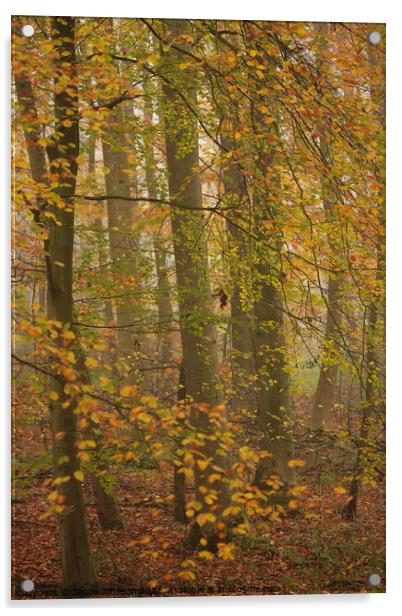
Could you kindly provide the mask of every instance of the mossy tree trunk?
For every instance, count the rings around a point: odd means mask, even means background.
[[[255,144],[255,165],[253,183],[253,212],[254,230],[257,237],[261,234],[261,229],[271,229],[271,235],[267,237],[267,242],[257,239],[254,245],[255,274],[254,287],[254,345],[256,374],[257,420],[260,429],[263,454],[270,454],[260,459],[254,479],[255,484],[264,487],[271,475],[278,475],[284,483],[293,483],[295,479],[294,468],[289,466],[289,462],[294,456],[292,417],[289,392],[289,378],[287,366],[283,297],[283,285],[286,278],[281,257],[282,239],[280,230],[282,223],[281,203],[282,199],[280,173],[277,168],[283,164],[280,154],[280,115],[274,104],[274,99],[261,95],[259,84],[257,90],[252,92],[252,102],[250,112]],[[273,121],[267,124],[262,111],[267,105]],[[247,26],[249,45],[253,44],[254,32],[252,26]],[[267,75],[267,88],[270,83]]]

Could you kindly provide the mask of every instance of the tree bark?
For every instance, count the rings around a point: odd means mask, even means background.
[[[101,211],[100,215],[96,217],[94,224],[96,235],[97,244],[99,259],[99,265],[101,269],[109,268],[108,264],[109,258],[108,251],[108,247],[104,240],[104,237],[107,230],[104,225],[103,220],[104,215],[103,206],[99,205]],[[92,176],[95,172],[96,163],[95,159],[96,147],[96,134],[91,134],[88,146],[88,175]],[[105,299],[104,304],[104,312],[107,323],[114,323],[114,317],[112,301],[109,299]]]
[[[184,473],[179,471],[182,466],[180,458],[176,453],[176,461],[179,463],[174,465],[173,487],[174,499],[174,516],[176,520],[182,523],[189,522],[186,513],[185,477]],[[184,370],[181,365],[177,398],[178,402],[184,402],[186,396]],[[182,447],[182,437],[177,443],[176,450]]]
[[[140,275],[138,242],[135,234],[134,213],[134,205],[119,199],[109,198],[107,202],[107,212],[111,262],[114,281],[122,296],[115,300],[115,308],[117,327],[117,345],[125,378],[125,383],[138,385],[141,380],[140,369],[144,343],[143,337],[138,331],[142,328],[141,319],[143,314],[140,295],[142,285]],[[124,197],[131,197],[132,180],[127,172],[130,166],[124,135],[125,131],[124,122],[130,118],[131,114],[122,100],[121,109],[115,108],[111,110],[101,129],[101,139],[104,165],[106,169],[105,174],[106,195]],[[106,32],[113,37],[113,20],[109,18],[104,21]],[[112,52],[116,53],[116,45],[112,38]]]
[[[107,488],[102,481],[102,476],[109,473],[109,467],[107,462],[102,457],[102,449],[103,437],[96,422],[95,422],[89,414],[87,427],[83,431],[86,439],[95,440],[96,446],[91,455],[89,475],[93,494],[95,501],[97,515],[100,527],[104,530],[119,530],[125,527],[114,492],[111,487]],[[85,364],[85,357],[78,336],[78,332],[76,332],[76,342],[75,346],[77,357],[77,368],[79,371],[82,382],[86,384],[90,384],[91,380],[89,371]]]
[[[172,338],[170,332],[173,320],[173,309],[170,296],[170,289],[168,275],[167,256],[163,241],[154,235],[153,240],[157,281],[157,296],[159,340],[159,362],[164,365],[171,362],[173,355]],[[144,135],[144,145],[145,173],[148,196],[150,200],[158,198],[157,181],[155,172],[156,164],[153,143],[153,135]],[[152,129],[153,119],[153,114],[152,105],[150,97],[151,94],[149,86],[146,82],[144,88],[145,93],[144,106],[144,122],[145,126],[148,130]],[[161,235],[163,231],[161,227]]]
[[[257,388],[257,417],[261,432],[263,436],[262,441],[264,453],[268,452],[272,457],[263,457],[259,462],[254,480],[255,485],[263,486],[265,481],[273,474],[279,475],[285,483],[292,483],[295,479],[294,469],[288,466],[289,461],[294,457],[289,394],[289,378],[286,369],[284,327],[281,294],[275,285],[267,281],[267,270],[265,264],[257,267],[264,279],[259,292],[259,298],[254,305],[255,323],[255,364],[258,377]]]
[[[259,109],[261,105],[267,105],[267,99],[258,92],[254,94],[251,111],[252,123],[255,136],[255,157],[254,197],[253,201],[255,229],[259,230],[267,226],[272,229],[271,249],[257,242],[255,248],[256,270],[254,314],[255,319],[254,326],[255,365],[257,373],[257,418],[262,436],[263,453],[271,455],[260,459],[254,479],[256,485],[264,486],[271,475],[278,475],[284,483],[293,483],[295,479],[294,467],[289,467],[289,462],[294,456],[292,420],[289,393],[289,380],[286,361],[286,345],[284,327],[282,287],[282,269],[279,255],[281,250],[280,217],[281,189],[280,176],[275,167],[278,162],[277,146],[280,139],[278,114],[274,106],[274,99],[268,100],[271,115],[274,120],[271,124],[266,125]],[[253,40],[253,28],[248,28],[251,45]]]
[[[135,332],[141,328],[139,304],[140,298],[134,296],[140,292],[140,287],[137,256],[138,248],[134,233],[133,205],[118,199],[108,199],[107,203],[108,225],[111,257],[113,276],[118,288],[121,289],[121,298],[116,301],[115,305],[117,328],[117,345],[126,369],[126,382],[130,384],[139,384],[139,360],[141,352],[141,335]],[[105,182],[107,194],[112,196],[131,197],[130,180],[125,170],[129,167],[128,158],[120,139],[116,136],[117,145],[110,142],[108,137],[103,132],[102,139],[103,160],[106,168],[105,177]],[[110,122],[118,125],[119,121],[114,111],[109,118]]]
[[[336,397],[337,382],[339,371],[339,360],[337,356],[339,352],[340,329],[342,321],[342,278],[338,273],[329,274],[327,292],[321,290],[324,296],[327,311],[325,333],[323,344],[319,378],[313,401],[312,428],[328,428],[334,425],[334,401]],[[339,250],[337,243],[339,231],[334,213],[337,197],[333,190],[330,179],[323,174],[321,181],[322,197],[326,222],[328,226],[327,240],[331,251],[332,258],[336,261]],[[332,165],[332,156],[329,130],[324,121],[317,127],[320,135],[320,154],[330,169]],[[327,71],[331,70],[326,64],[325,55],[319,55],[327,50],[329,29],[327,24],[317,24],[316,28],[321,36],[318,61]]]
[[[247,202],[245,179],[242,175],[241,169],[238,163],[231,160],[223,165],[222,176],[225,194],[232,209],[227,220],[227,229],[229,237],[230,269],[232,284],[232,289],[230,301],[231,315],[231,357],[232,383],[237,392],[238,404],[243,404],[250,410],[255,410],[256,406],[255,392],[250,390],[250,382],[249,377],[255,373],[253,329],[253,321],[254,317],[251,310],[244,309],[241,298],[241,263],[250,258],[247,237],[231,218],[242,212],[242,209]],[[234,144],[226,130],[222,130],[221,142],[226,151],[234,150]],[[228,120],[224,118],[222,124]]]
[[[196,499],[201,505],[200,514],[211,510],[217,522],[227,497],[226,485],[224,479],[226,456],[218,453],[219,446],[213,438],[217,425],[224,419],[221,407],[222,397],[216,386],[219,372],[217,331],[214,321],[208,267],[207,244],[199,232],[203,228],[201,179],[198,170],[199,162],[197,122],[184,105],[178,92],[183,92],[196,110],[196,78],[192,71],[178,68],[183,56],[171,46],[166,53],[167,62],[164,67],[163,82],[166,147],[173,239],[175,258],[181,335],[186,394],[193,403],[190,422],[197,435],[201,434],[194,468],[196,492]],[[208,535],[209,549],[216,549],[216,523],[200,525],[196,522],[192,526],[188,539],[189,546],[196,547],[202,534]],[[208,485],[209,466],[203,470],[203,462],[209,460],[221,470],[222,479],[209,489],[217,494],[217,502],[211,506],[207,504],[201,488]],[[167,30],[167,39],[172,42],[181,34],[189,33],[189,23],[184,20],[163,20]],[[189,45],[180,41],[180,45],[184,48]]]
[[[331,275],[328,280],[327,303],[327,312],[324,342],[322,346],[322,354],[319,378],[316,390],[314,397],[312,419],[312,428],[331,427],[334,421],[333,410],[333,405],[336,395],[336,385],[339,372],[339,363],[336,356],[339,339],[339,329],[342,321],[341,296],[342,281],[340,275]]]
[[[386,221],[385,198],[385,159],[380,157],[381,164],[376,160],[373,164],[373,172],[380,187],[378,192],[377,201],[378,205],[376,213],[378,230],[375,242],[375,250],[377,262],[375,282],[376,292],[370,303],[368,313],[365,397],[354,471],[349,493],[349,499],[343,511],[345,517],[351,521],[357,519],[357,510],[361,481],[365,466],[365,458],[370,450],[372,440],[373,420],[377,419],[382,415],[385,419],[385,390],[386,368],[385,361],[386,339],[385,298],[386,268],[386,259],[385,225]],[[377,129],[384,140],[384,133],[385,119],[385,64],[379,65],[373,50],[369,47],[368,51],[372,72],[372,77],[370,87],[370,95],[377,108],[378,119],[379,123]],[[375,82],[374,77],[375,69],[380,71],[379,84]]]
[[[47,258],[48,293],[47,298],[48,318],[69,325],[72,321],[73,297],[72,288],[74,226],[74,199],[78,167],[77,160],[79,153],[79,118],[74,29],[76,19],[69,17],[53,17],[51,35],[56,53],[54,89],[55,135],[49,153],[52,176],[58,179],[58,186],[54,189],[64,205],[61,209],[51,205],[48,209],[61,225],[51,220],[48,225]],[[88,591],[96,585],[96,575],[90,545],[81,483],[74,476],[80,465],[76,454],[77,428],[73,405],[63,409],[63,402],[67,399],[64,391],[65,377],[54,380],[53,388],[58,395],[58,400],[51,403],[50,407],[54,445],[54,462],[56,477],[69,478],[58,487],[64,498],[64,510],[60,517],[60,535],[62,554],[64,591]],[[67,77],[68,87],[62,84]]]

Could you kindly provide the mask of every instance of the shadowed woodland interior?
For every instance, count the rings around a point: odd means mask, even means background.
[[[385,26],[372,24],[56,17],[14,17],[12,34],[13,210],[13,566],[13,596],[22,597],[384,592],[385,365]],[[36,585],[30,594],[20,589],[26,578]],[[369,575],[380,574],[380,584],[369,586]],[[22,34],[26,23],[34,27],[32,37]]]

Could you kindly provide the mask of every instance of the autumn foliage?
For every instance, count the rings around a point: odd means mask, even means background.
[[[14,17],[13,22],[13,525],[13,594],[18,597],[175,595],[384,591],[385,361],[385,239],[384,26],[376,26],[381,41],[370,43],[371,25],[199,20]],[[21,590],[22,579],[32,579],[37,586],[30,595]],[[21,28],[28,21],[36,31],[31,38],[24,36]],[[382,584],[370,587],[368,577],[379,572]]]

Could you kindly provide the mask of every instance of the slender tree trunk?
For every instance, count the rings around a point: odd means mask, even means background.
[[[242,212],[247,201],[245,179],[242,175],[239,164],[233,161],[229,161],[223,166],[222,175],[225,195],[232,209],[227,221],[227,228],[229,237],[230,269],[232,284],[232,290],[230,303],[231,311],[231,354],[232,382],[238,393],[240,405],[243,402],[249,410],[254,410],[256,405],[255,392],[250,390],[250,382],[248,378],[255,373],[253,330],[253,315],[251,311],[244,309],[241,299],[241,267],[249,252],[249,248],[247,244],[247,237],[236,223],[236,213]],[[221,143],[228,152],[234,149],[234,145],[226,131],[222,130]],[[223,117],[223,124],[228,121]]]
[[[104,226],[103,219],[103,211],[95,220],[94,225],[96,232],[96,236],[99,259],[99,264],[100,268],[108,268],[108,262],[109,258],[107,246],[104,240],[104,236],[107,231]],[[88,173],[90,177],[95,172],[96,134],[92,134],[90,138],[88,153]],[[112,301],[109,299],[105,299],[104,306],[104,312],[107,323],[111,323],[114,321],[114,317]],[[101,206],[99,203],[99,209]]]
[[[181,462],[180,458],[176,453],[176,461],[179,463],[174,465],[173,489],[174,497],[174,516],[177,521],[184,523],[188,522],[188,518],[186,516],[186,506],[185,483],[185,476],[183,472],[179,472],[181,467]],[[183,365],[181,366],[177,398],[178,402],[182,402],[186,399],[185,381]],[[182,438],[177,444],[176,450],[182,447]]]
[[[140,300],[138,296],[140,289],[137,254],[138,248],[134,233],[133,205],[118,199],[109,198],[107,202],[108,224],[112,267],[114,279],[122,297],[116,301],[115,305],[117,328],[117,346],[126,367],[126,382],[132,384],[138,384],[139,380],[138,366],[141,349],[141,335],[135,331],[141,329],[139,304]],[[102,144],[104,165],[107,169],[105,175],[106,193],[111,196],[130,197],[130,180],[125,170],[129,167],[127,155],[121,142],[116,150],[115,144],[110,143],[106,134],[102,134]],[[118,119],[113,112],[108,120],[118,125]]]
[[[138,331],[142,328],[141,318],[143,314],[140,295],[141,291],[141,283],[139,267],[139,253],[134,221],[134,207],[132,203],[113,197],[130,197],[132,181],[127,171],[130,167],[127,149],[124,136],[125,131],[124,122],[130,119],[132,112],[128,110],[123,101],[120,108],[111,110],[101,129],[101,138],[104,166],[106,167],[105,176],[106,194],[111,196],[107,202],[107,210],[110,252],[114,282],[120,296],[115,300],[115,308],[117,327],[117,347],[119,351],[122,367],[124,366],[126,384],[139,384],[140,378],[141,357],[143,350],[144,339]],[[109,18],[103,22],[107,33],[113,36],[113,19]],[[117,43],[112,45],[112,52],[116,52]],[[110,130],[111,125],[115,130]]]
[[[313,428],[329,427],[334,423],[333,406],[336,396],[336,387],[339,370],[339,363],[336,356],[338,351],[339,331],[342,319],[341,300],[341,296],[342,281],[340,275],[330,275],[328,282],[327,301],[327,312],[325,334],[324,342],[322,348],[322,355],[319,378],[314,398],[312,420]]]
[[[333,405],[336,398],[337,381],[339,372],[339,347],[340,329],[342,321],[342,277],[337,272],[329,275],[327,288],[326,292],[322,290],[325,300],[327,310],[324,340],[322,346],[322,355],[318,382],[313,401],[312,424],[313,428],[331,427],[334,423],[334,409]],[[334,209],[338,199],[334,191],[329,177],[323,175],[321,180],[322,196],[326,222],[328,227],[327,238],[332,258],[335,262],[340,251],[338,244],[339,228],[334,213]],[[320,136],[320,152],[328,167],[332,167],[332,156],[329,130],[324,121],[317,126]],[[328,46],[328,37],[329,31],[328,24],[316,24],[316,29],[321,36],[319,48],[318,63],[320,67],[330,72],[325,56]]]
[[[368,315],[366,367],[365,402],[363,408],[363,414],[354,472],[349,493],[349,499],[343,511],[346,518],[351,521],[356,519],[358,500],[362,476],[365,468],[365,458],[371,447],[373,420],[385,415],[385,339],[386,329],[384,296],[385,298],[386,253],[385,230],[385,163],[383,157],[379,157],[381,162],[374,161],[373,172],[380,187],[377,198],[377,222],[376,253],[377,263],[375,284],[376,292],[370,304]],[[379,124],[377,128],[380,134],[380,140],[384,139],[385,103],[384,87],[385,75],[385,65],[380,66],[373,51],[369,46],[368,53],[374,77],[376,69],[380,71],[380,86],[372,79],[370,91],[372,99],[376,106],[379,119]]]
[[[161,241],[158,237],[154,236],[153,240],[158,291],[157,289],[157,295],[159,342],[159,360],[163,365],[171,362],[173,354],[172,339],[169,331],[172,325],[173,319],[173,310],[170,295],[170,289],[168,275],[167,257],[163,239]],[[149,199],[156,199],[158,196],[157,185],[157,180],[155,172],[156,164],[153,143],[153,134],[144,135],[145,171],[145,175]],[[149,88],[146,83],[144,87],[145,92],[144,107],[144,120],[145,126],[148,130],[152,129],[153,119],[153,114]]]
[[[170,199],[172,203],[171,215],[178,293],[180,324],[186,392],[193,404],[190,421],[197,434],[204,434],[198,449],[194,471],[195,475],[196,499],[201,505],[199,515],[209,511],[218,520],[227,495],[224,477],[226,456],[218,453],[219,446],[211,437],[216,429],[216,424],[223,420],[221,406],[212,414],[211,410],[220,405],[222,398],[216,386],[218,378],[217,330],[214,324],[208,269],[207,243],[200,235],[203,226],[201,181],[198,169],[199,164],[197,123],[195,118],[188,113],[178,92],[183,92],[196,109],[196,80],[193,72],[179,68],[182,58],[181,53],[171,47],[166,54],[168,65],[163,75],[163,89],[166,107],[164,111],[166,136],[166,148]],[[192,548],[197,545],[202,533],[208,536],[210,549],[216,549],[216,523],[200,525],[196,521],[191,527],[188,543]],[[211,471],[209,464],[215,464],[221,470],[222,478],[210,487],[217,495],[217,502],[211,506],[206,503],[202,487],[208,485],[207,478]],[[164,20],[168,39],[172,41],[178,36],[189,31],[189,23],[184,20]]]
[[[73,298],[72,290],[74,224],[74,199],[77,173],[77,158],[79,154],[79,115],[74,32],[75,20],[70,17],[54,17],[52,21],[52,38],[57,55],[55,62],[56,71],[54,93],[55,115],[55,136],[49,152],[53,177],[58,177],[58,185],[55,189],[65,207],[60,209],[52,205],[48,208],[60,224],[50,221],[48,225],[47,258],[48,294],[47,298],[48,318],[59,321],[68,326],[72,321]],[[63,408],[66,395],[64,389],[66,378],[62,376],[54,380],[52,386],[58,395],[58,400],[52,402],[50,406],[54,444],[54,462],[56,477],[69,478],[58,487],[64,499],[64,510],[60,517],[60,535],[62,554],[64,586],[66,591],[91,589],[97,582],[90,546],[81,482],[74,477],[79,465],[76,447],[77,433],[76,418],[73,405]],[[67,78],[68,88],[64,85]]]
[[[258,465],[254,481],[258,485],[262,485],[273,474],[279,475],[285,483],[295,481],[294,469],[288,466],[289,461],[294,457],[289,394],[289,378],[286,371],[285,350],[285,342],[283,330],[283,317],[280,291],[273,285],[265,281],[260,290],[260,298],[256,301],[254,309],[256,323],[255,330],[255,363],[258,376],[257,397],[257,419],[263,436],[262,441],[264,451],[269,452],[271,457],[262,458]],[[265,266],[262,273],[266,276]]]
[[[154,238],[154,250],[158,289],[157,301],[158,305],[158,318],[159,340],[159,360],[162,365],[169,365],[173,357],[173,350],[172,337],[170,331],[173,321],[173,309],[170,297],[170,287],[168,277],[168,270],[166,250],[158,238]]]
[[[93,494],[95,501],[97,515],[100,527],[104,530],[119,530],[125,527],[114,492],[113,488],[105,486],[101,479],[103,475],[109,476],[109,466],[102,456],[103,437],[96,422],[90,416],[87,416],[88,423],[87,427],[83,430],[85,437],[95,441],[96,446],[91,455],[90,467],[90,471],[89,475]],[[75,348],[77,357],[77,368],[83,383],[90,384],[91,380],[89,371],[85,364],[85,357],[78,336],[77,331]]]
[[[256,145],[256,161],[254,195],[253,203],[255,229],[259,230],[267,226],[273,230],[270,241],[272,248],[257,242],[255,246],[256,270],[254,316],[255,320],[254,334],[255,364],[258,378],[257,385],[257,419],[261,430],[263,450],[270,457],[262,457],[258,465],[254,481],[258,485],[263,486],[272,474],[279,475],[284,483],[291,483],[295,481],[294,467],[289,467],[289,462],[294,456],[292,420],[289,392],[289,378],[286,368],[286,345],[284,328],[281,262],[278,258],[281,248],[280,219],[281,187],[279,174],[275,167],[278,162],[277,146],[280,140],[278,115],[274,105],[274,99],[268,100],[257,92],[254,97],[251,113]],[[276,120],[267,126],[258,107],[271,104],[270,114]],[[253,30],[249,27],[250,45],[253,38]]]

